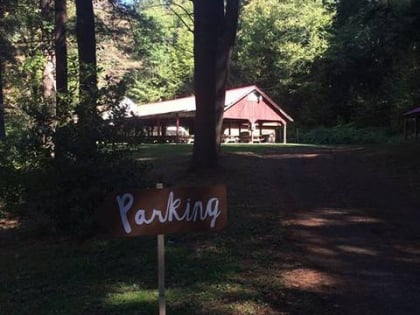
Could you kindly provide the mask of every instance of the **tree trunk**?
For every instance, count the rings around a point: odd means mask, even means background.
[[[0,58],[0,141],[5,139],[6,135],[5,126],[5,121],[4,117],[5,113],[4,106],[3,84],[3,75],[5,67],[4,66],[4,62],[1,56]]]
[[[55,81],[53,71],[54,73],[54,51],[51,49],[53,41],[51,31],[47,28],[48,29],[42,28],[42,40],[44,43],[44,53],[45,61],[43,73],[42,84],[43,96],[45,101],[51,104],[51,112],[55,114]],[[52,21],[53,16],[52,13],[52,0],[40,0],[41,16],[43,20],[46,24]]]
[[[192,161],[192,169],[211,168],[217,166],[224,109],[226,84],[227,80],[230,57],[236,33],[239,7],[239,0],[228,0],[225,7],[224,0],[209,1],[205,0],[194,0],[194,60],[195,64],[194,75],[194,83],[196,103],[195,130],[195,136]]]
[[[6,48],[2,46],[5,41],[3,37],[4,36],[3,32],[0,32],[0,36],[2,36],[0,39],[0,141],[5,139],[6,135],[5,126],[5,113],[4,104],[3,83],[3,77],[5,69],[5,62],[4,58],[5,52],[2,50]],[[2,27],[3,17],[4,19],[4,13],[5,9],[2,7],[0,7],[0,27]]]
[[[66,0],[54,0],[55,10],[55,27],[54,31],[55,53],[56,91],[56,111],[55,109],[56,118],[55,141],[54,140],[55,148],[55,156],[57,160],[62,160],[64,156],[63,148],[64,146],[64,141],[63,136],[60,135],[61,127],[65,120],[68,108],[66,98],[68,91],[68,81],[67,58],[66,25],[67,21],[67,9]]]
[[[96,144],[97,136],[96,129],[98,118],[96,106],[97,100],[97,75],[96,52],[95,27],[93,5],[92,0],[76,0],[76,12],[77,16],[76,33],[78,46],[79,64],[79,105],[77,110],[79,130],[79,149],[80,157],[86,157],[96,153]]]
[[[67,11],[66,0],[55,0],[55,47],[56,69],[56,79],[57,101],[57,114],[60,120],[63,115],[65,111],[62,104],[63,98],[68,91],[68,84],[67,61],[66,27],[67,19]]]
[[[4,92],[4,84],[3,79],[5,74],[6,68],[6,60],[11,62],[15,61],[14,55],[15,49],[8,39],[7,21],[4,21],[4,18],[9,14],[7,14],[13,6],[13,1],[7,0],[2,0],[0,7],[0,141],[6,138],[5,117]]]

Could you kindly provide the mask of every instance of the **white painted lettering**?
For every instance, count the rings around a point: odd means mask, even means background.
[[[219,208],[219,199],[217,198],[210,198],[207,203],[206,209],[206,213],[212,218],[211,221],[211,225],[209,225],[213,228],[215,226],[217,218],[220,216],[221,212],[221,211]]]
[[[179,215],[177,211],[177,209],[180,205],[181,204],[181,200],[178,198],[174,200],[174,193],[172,192],[170,192],[167,204],[167,209],[166,216],[168,217],[168,221],[171,222],[172,222],[174,218],[174,216],[177,221],[181,221],[181,217]]]
[[[202,207],[203,209],[202,202],[198,201],[196,201],[193,206],[193,208],[191,214],[187,217],[187,221],[191,221],[196,222],[197,218],[197,217],[201,217]]]
[[[140,209],[136,211],[135,218],[135,222],[137,225],[141,225],[145,223],[148,224],[146,217],[146,213],[145,210],[141,209]]]
[[[131,227],[129,222],[127,214],[133,204],[134,198],[132,194],[127,193],[121,196],[117,196],[117,201],[122,224],[124,229],[127,234],[132,232],[131,231]]]
[[[214,197],[208,199],[206,203],[202,201],[198,200],[192,202],[190,198],[186,198],[184,203],[180,198],[175,198],[174,193],[170,191],[166,205],[166,212],[159,209],[153,209],[151,212],[144,209],[137,209],[134,214],[134,221],[137,226],[146,225],[150,225],[158,222],[161,224],[169,222],[180,222],[185,221],[190,222],[205,221],[210,218],[210,227],[213,228],[216,226],[216,222],[221,213],[219,206],[219,199]],[[132,232],[132,228],[130,225],[128,214],[134,202],[134,196],[129,193],[125,193],[125,194],[117,196],[117,201],[122,224],[125,232],[128,234]],[[183,203],[184,210],[183,212],[180,208]]]

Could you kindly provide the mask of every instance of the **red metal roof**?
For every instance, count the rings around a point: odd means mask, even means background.
[[[254,122],[259,120],[270,121],[280,121],[284,124],[288,121],[292,122],[294,120],[259,88],[255,85],[254,85],[227,90],[225,100],[225,109],[224,118],[237,119],[245,119]],[[172,100],[154,103],[139,105],[127,98],[122,103],[129,107],[129,111],[137,117],[149,118],[175,113],[183,114],[192,113],[195,111],[195,96],[181,98]]]
[[[413,116],[420,115],[420,107],[418,107],[414,109],[407,112],[402,115],[406,116],[411,116],[411,115]]]

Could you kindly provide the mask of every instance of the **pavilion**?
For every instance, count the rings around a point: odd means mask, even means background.
[[[227,142],[230,141],[254,142],[267,141],[274,142],[275,137],[284,143],[287,142],[287,124],[293,121],[292,117],[288,114],[265,93],[255,85],[251,85],[226,91],[225,106],[223,120],[223,140]],[[185,132],[193,136],[194,132],[195,97],[193,96],[166,101],[140,105],[136,104],[131,100],[125,97],[121,104],[126,107],[131,119],[139,120],[147,138],[159,139],[171,137],[175,137],[177,141],[184,139]]]
[[[414,136],[416,141],[418,140],[419,130],[420,112],[420,107],[417,107],[403,114],[404,116],[404,134],[405,140],[408,140],[409,132],[409,127],[410,121],[414,121]]]

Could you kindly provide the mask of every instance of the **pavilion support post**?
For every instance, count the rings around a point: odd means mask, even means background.
[[[286,122],[283,126],[283,144],[287,144],[287,125]]]
[[[251,137],[251,143],[254,143],[254,137],[255,121],[253,120],[249,122],[249,126],[248,130],[250,131]]]
[[[157,121],[157,134],[158,138],[161,137],[161,123],[159,119]]]
[[[180,122],[179,115],[180,114],[176,113],[176,143],[179,143],[179,132]]]

